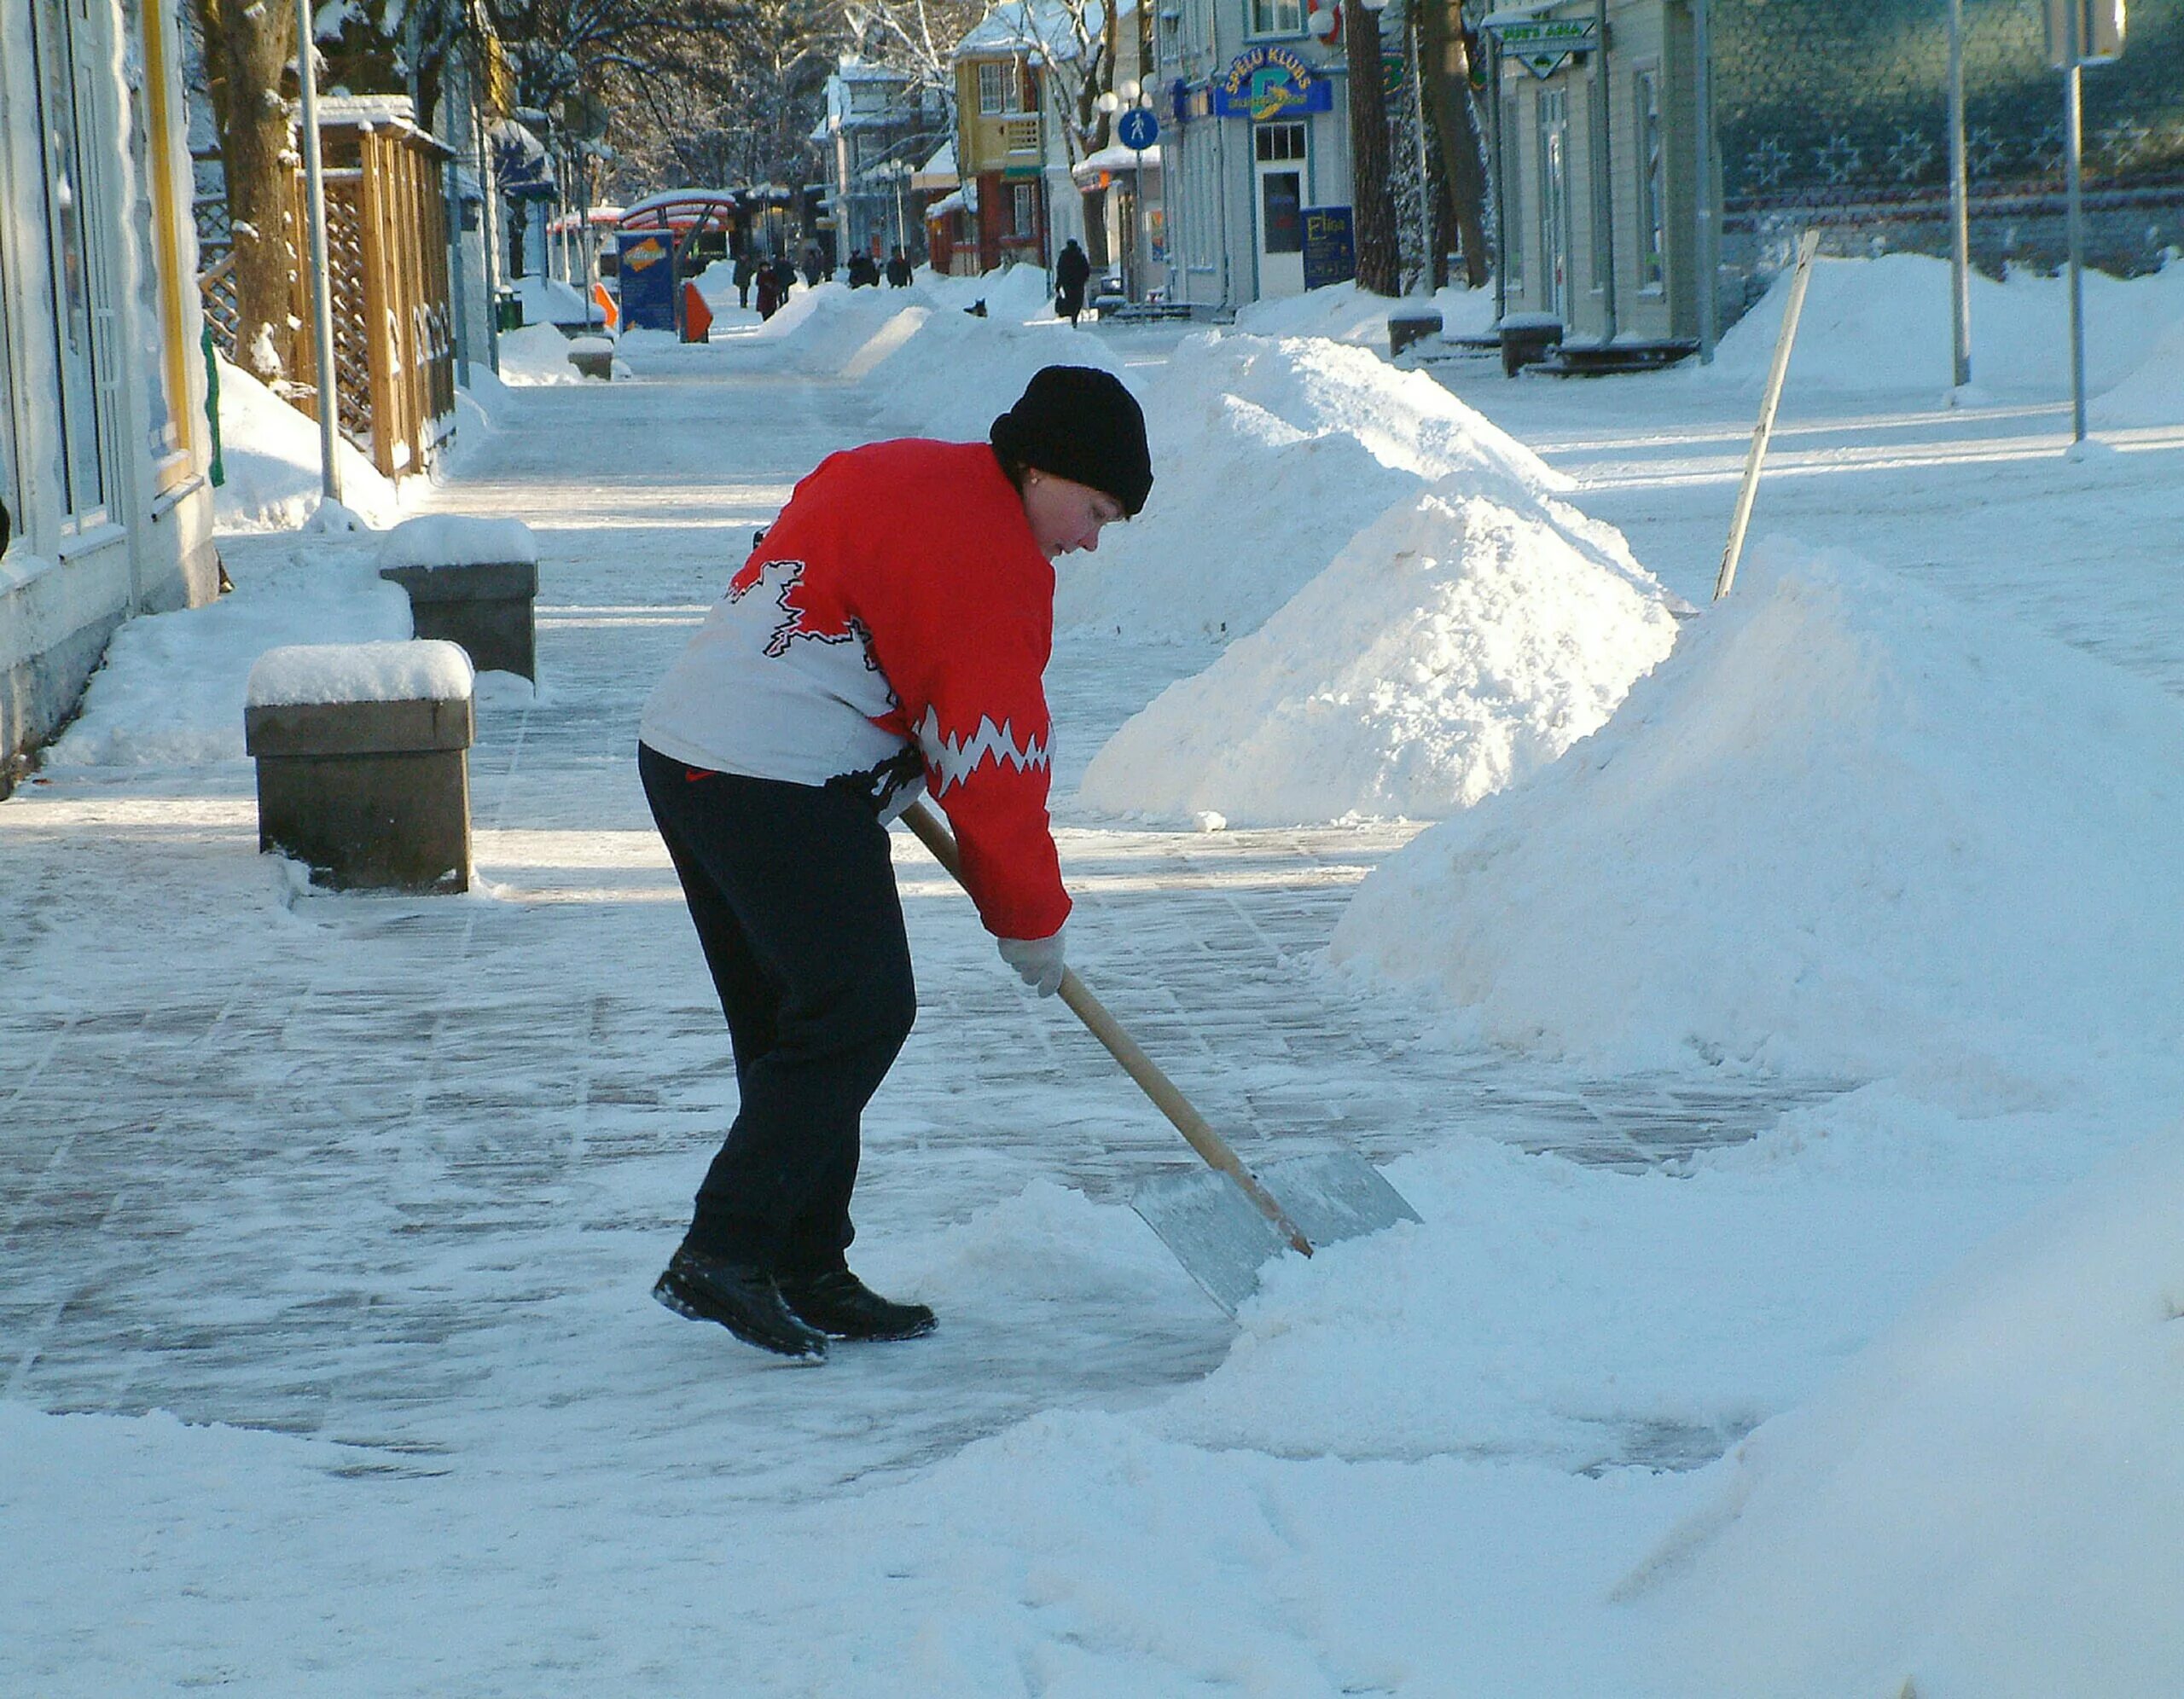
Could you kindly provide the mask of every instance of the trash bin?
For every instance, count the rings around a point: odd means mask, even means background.
[[[503,333],[522,328],[525,322],[523,306],[520,297],[512,290],[501,290],[496,298],[496,329]]]
[[[1514,377],[1524,366],[1539,362],[1560,345],[1565,329],[1561,321],[1554,316],[1547,314],[1513,314],[1504,316],[1498,327],[1505,376]]]

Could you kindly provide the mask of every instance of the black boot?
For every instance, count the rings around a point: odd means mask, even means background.
[[[798,1319],[830,1337],[851,1340],[902,1340],[921,1337],[934,1331],[937,1323],[933,1311],[924,1305],[895,1302],[874,1293],[850,1270],[844,1268],[806,1275],[782,1275],[778,1281],[779,1294]]]
[[[746,1342],[770,1352],[801,1361],[819,1362],[826,1359],[826,1337],[793,1313],[772,1276],[758,1267],[729,1262],[679,1248],[653,1287],[653,1296],[664,1306],[688,1318],[717,1322]]]

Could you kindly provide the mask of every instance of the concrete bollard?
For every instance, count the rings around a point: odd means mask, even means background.
[[[520,521],[446,515],[414,519],[396,525],[381,541],[379,551],[379,576],[401,584],[410,597],[414,633],[420,640],[444,640],[462,647],[476,671],[512,671],[536,682],[535,600],[537,589],[537,548],[529,527]]]
[[[1387,322],[1391,357],[1399,356],[1410,345],[1428,337],[1439,337],[1443,328],[1443,316],[1437,310],[1429,307],[1400,306],[1390,312]]]
[[[263,653],[251,672],[246,714],[247,749],[256,760],[261,851],[278,851],[309,864],[313,882],[330,888],[457,891],[469,889],[472,861],[467,753],[473,738],[473,670],[462,649],[446,641],[283,647]]]
[[[600,336],[580,336],[572,340],[567,350],[567,358],[581,376],[611,381],[615,345],[610,339]]]

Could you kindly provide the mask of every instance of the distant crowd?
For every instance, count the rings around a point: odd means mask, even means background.
[[[735,258],[733,274],[741,308],[755,307],[763,319],[770,318],[784,302],[799,275],[809,287],[833,278],[835,270],[816,243],[805,246],[800,263],[792,261],[786,254],[770,256],[746,250]],[[851,256],[843,271],[851,288],[880,286],[883,279],[892,287],[907,287],[912,281],[913,265],[903,246],[895,246],[883,266],[870,252],[860,252]]]

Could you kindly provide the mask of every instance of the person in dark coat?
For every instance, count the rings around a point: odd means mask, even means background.
[[[770,319],[780,306],[783,293],[779,269],[775,264],[770,263],[757,267],[755,272],[756,299],[757,310],[762,320]]]
[[[1054,266],[1057,287],[1056,308],[1059,315],[1066,316],[1074,328],[1084,304],[1084,291],[1091,272],[1090,262],[1074,238],[1068,240]]]
[[[757,261],[747,247],[738,253],[734,264],[733,278],[739,293],[739,307],[748,308],[750,304],[750,291],[758,270]]]
[[[785,304],[797,279],[798,272],[796,265],[784,254],[774,261],[773,267],[776,286],[778,303]]]
[[[878,287],[880,280],[876,264],[869,252],[860,252],[851,256],[848,263],[846,280],[849,288]]]
[[[905,287],[910,285],[913,276],[913,268],[903,246],[897,246],[892,250],[886,267],[886,275],[888,285],[894,287]]]
[[[824,260],[816,244],[808,244],[804,252],[802,268],[804,281],[809,287],[816,287],[825,274]]]

